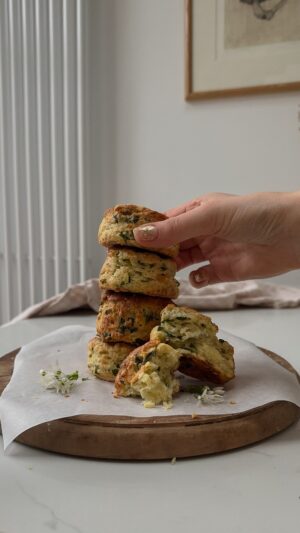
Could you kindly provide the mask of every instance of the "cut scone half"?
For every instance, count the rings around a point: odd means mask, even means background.
[[[130,344],[120,343],[109,344],[102,341],[97,335],[88,342],[88,369],[98,378],[107,381],[114,382],[121,364],[132,350],[132,346]]]
[[[143,344],[149,340],[151,330],[160,323],[160,313],[165,306],[171,301],[167,299],[136,294],[108,291],[103,291],[102,297],[96,324],[97,335],[106,342],[124,342],[134,344]]]
[[[98,236],[99,243],[107,247],[111,247],[117,245],[139,248],[144,248],[135,239],[133,233],[133,229],[142,225],[166,220],[167,218],[164,214],[157,212],[145,207],[136,205],[118,205],[107,210],[99,227]],[[165,256],[174,257],[178,255],[179,248],[178,244],[163,248],[146,248],[153,251]]]
[[[165,298],[177,298],[178,294],[178,283],[175,277],[177,267],[175,261],[169,258],[163,258],[153,253],[140,251],[136,249],[116,247],[108,250],[108,253],[99,275],[99,284],[102,289],[108,289],[117,292],[127,292],[138,293]]]
[[[169,345],[155,341],[150,341],[145,344],[135,349],[123,362],[115,381],[115,396],[127,396],[141,397],[143,400],[144,407],[153,407],[161,403],[166,407],[171,407],[173,395],[179,391],[179,381],[174,377],[174,373],[177,369],[179,364],[179,353]]]
[[[225,340],[217,338],[218,327],[212,322],[210,318],[189,307],[181,307],[174,304],[170,304],[163,309],[161,316],[161,324],[153,329],[150,335],[150,339],[165,343],[180,351],[181,356],[180,361],[179,371],[195,378],[202,380],[207,380],[214,383],[223,384],[235,377],[235,368],[233,355],[234,351],[232,346]]]

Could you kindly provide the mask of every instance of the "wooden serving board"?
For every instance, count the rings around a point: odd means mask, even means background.
[[[63,454],[100,459],[147,460],[198,456],[236,449],[265,439],[283,430],[298,420],[300,416],[300,408],[291,402],[283,401],[277,401],[238,414],[206,416],[181,416],[145,417],[79,415],[41,424],[26,431],[17,437],[16,441],[32,447]],[[0,359],[0,395],[10,380],[13,369],[15,357],[19,351],[19,348]],[[283,358],[263,348],[264,353],[286,369],[296,374],[299,382],[299,377],[295,369]]]

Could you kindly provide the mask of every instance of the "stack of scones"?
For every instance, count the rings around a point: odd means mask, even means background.
[[[177,298],[179,284],[175,278],[176,268],[176,263],[174,259],[178,253],[178,246],[174,245],[166,248],[144,250],[134,239],[133,229],[141,225],[167,219],[164,215],[144,207],[133,205],[118,205],[113,208],[107,210],[99,227],[98,239],[101,244],[108,248],[107,257],[100,272],[99,281],[101,292],[101,302],[96,324],[97,335],[88,342],[88,366],[91,372],[98,378],[109,381],[114,381],[119,371],[120,365],[133,350],[149,341],[150,333],[152,329],[160,324],[160,312],[171,302],[171,298]]]
[[[99,229],[99,242],[108,248],[107,256],[100,273],[99,282],[102,292],[100,308],[96,323],[97,335],[88,343],[88,367],[95,376],[101,379],[115,382],[114,396],[130,396],[141,397],[145,407],[152,407],[161,403],[170,408],[173,396],[180,388],[180,383],[175,374],[176,370],[194,378],[220,384],[227,382],[234,377],[233,347],[226,341],[217,337],[218,327],[206,316],[191,308],[176,305],[170,300],[178,296],[178,283],[175,278],[176,268],[175,258],[178,253],[178,246],[156,249],[144,249],[134,240],[133,229],[142,225],[164,220],[165,216],[147,208],[133,205],[119,205],[106,211]]]

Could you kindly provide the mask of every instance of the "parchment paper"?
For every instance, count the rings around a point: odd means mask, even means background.
[[[167,410],[160,406],[146,410],[138,398],[113,398],[113,383],[105,382],[91,376],[87,368],[87,341],[96,334],[94,328],[78,326],[68,326],[40,338],[23,347],[16,358],[12,379],[4,391],[0,399],[0,415],[4,445],[4,450],[22,432],[38,424],[61,418],[82,414],[144,416],[160,416],[201,414],[205,415],[237,413],[277,400],[284,400],[292,402],[300,406],[300,388],[296,376],[274,362],[255,346],[247,341],[219,330],[219,337],[229,341],[235,347],[236,378],[225,386],[224,404],[202,406],[191,393],[180,393],[175,397],[172,409]],[[72,390],[69,397],[65,397],[53,391],[43,389],[40,384],[39,372],[41,368],[48,369],[56,367],[56,362],[64,372],[71,372],[78,369],[82,377],[90,377],[88,381],[81,382]],[[181,377],[187,383],[196,383],[192,379]]]

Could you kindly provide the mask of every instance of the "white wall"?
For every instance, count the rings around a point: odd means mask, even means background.
[[[113,203],[140,203],[161,211],[208,191],[219,191],[239,193],[268,190],[300,190],[300,135],[298,117],[300,93],[235,98],[193,103],[185,103],[183,94],[184,64],[183,0],[102,0],[93,4],[93,12],[95,39],[92,60],[100,72],[99,83],[95,105],[100,102],[102,125],[98,133],[101,164],[101,182],[105,181],[109,195],[104,200],[107,206]],[[283,278],[286,282],[300,284],[300,271]]]

